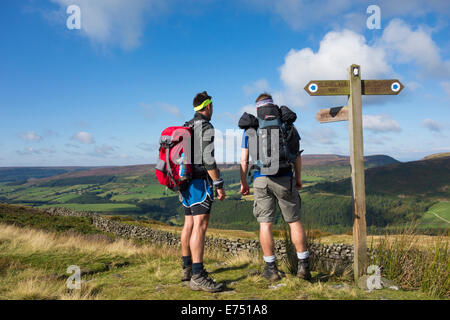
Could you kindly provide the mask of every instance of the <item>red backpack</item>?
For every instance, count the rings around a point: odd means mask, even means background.
[[[192,132],[190,127],[185,127],[176,126],[172,127],[169,127],[162,131],[159,143],[160,143],[159,156],[155,170],[156,176],[160,184],[165,186],[174,191],[184,190],[192,176],[192,162],[190,157],[191,153],[191,144]]]

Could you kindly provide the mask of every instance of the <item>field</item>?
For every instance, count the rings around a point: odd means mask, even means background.
[[[419,227],[424,228],[450,228],[450,202],[446,201],[437,203],[428,209],[428,210],[424,215],[419,221]]]
[[[433,299],[433,297],[418,291],[412,291],[383,289],[370,292],[359,289],[353,285],[349,279],[321,274],[313,271],[313,279],[311,283],[296,278],[288,273],[275,287],[257,273],[261,271],[260,257],[246,254],[225,258],[212,251],[206,252],[205,266],[217,281],[226,283],[228,289],[224,292],[213,294],[192,291],[180,282],[180,260],[178,250],[170,247],[159,247],[149,244],[138,245],[130,241],[119,239],[115,240],[99,237],[60,234],[0,224],[0,299],[164,299],[191,299],[195,300],[228,299],[240,300],[257,299],[298,299],[302,300],[317,299]],[[66,289],[67,269],[70,265],[80,266],[82,273],[81,290]],[[285,266],[281,264],[281,270],[287,271]]]

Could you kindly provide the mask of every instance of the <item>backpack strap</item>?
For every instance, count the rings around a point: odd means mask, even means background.
[[[155,169],[156,169],[164,173],[167,173],[166,166],[164,160],[160,159],[158,159]]]
[[[176,185],[175,180],[172,173],[172,169],[170,165],[170,147],[166,147],[166,158],[167,174],[169,178],[172,182],[176,189]]]
[[[192,119],[192,120],[185,122],[183,126],[185,127],[189,127],[189,128],[193,129],[197,123],[201,123],[203,125],[204,121],[205,122],[207,121],[203,119]]]
[[[280,126],[280,128],[282,123],[280,119],[281,118],[276,118],[272,120],[265,120],[258,118],[259,128],[263,128],[271,126]]]

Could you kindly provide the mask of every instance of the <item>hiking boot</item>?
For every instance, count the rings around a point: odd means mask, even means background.
[[[271,263],[266,263],[266,266],[263,273],[263,276],[267,279],[271,281],[277,281],[281,279],[280,275],[275,262]]]
[[[306,280],[310,280],[311,278],[311,276],[309,266],[309,258],[305,258],[307,259],[298,259],[298,266],[297,277]]]
[[[224,285],[222,284],[216,284],[216,282],[211,278],[206,270],[202,270],[202,272],[201,273],[192,275],[189,285],[190,289],[195,291],[199,291],[202,290],[208,292],[219,292],[224,290]]]
[[[190,281],[192,276],[192,265],[190,265],[182,268],[181,281]]]

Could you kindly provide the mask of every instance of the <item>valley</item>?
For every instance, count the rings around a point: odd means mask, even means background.
[[[181,226],[183,222],[183,213],[177,194],[159,185],[154,173],[154,165],[136,165],[120,167],[32,168],[0,168],[0,201],[12,204],[19,204],[42,208],[60,206],[80,211],[90,211],[108,215],[129,215],[137,219],[148,219],[164,223],[168,226]],[[366,157],[367,222],[369,234],[380,234],[398,227],[414,223],[426,234],[435,234],[449,231],[450,209],[448,202],[450,195],[449,187],[450,177],[450,157],[434,155],[420,161],[402,163],[388,156],[378,155]],[[336,234],[351,233],[352,219],[350,189],[350,170],[348,157],[336,155],[304,155],[303,160],[303,188],[300,193],[302,200],[302,220],[308,228]],[[216,201],[210,223],[212,228],[241,230],[253,232],[258,229],[258,225],[252,214],[253,195],[242,197],[239,191],[239,167],[235,165],[221,165],[221,171],[225,182],[228,199],[223,202]],[[283,222],[281,216],[276,223],[276,228],[282,228]]]

